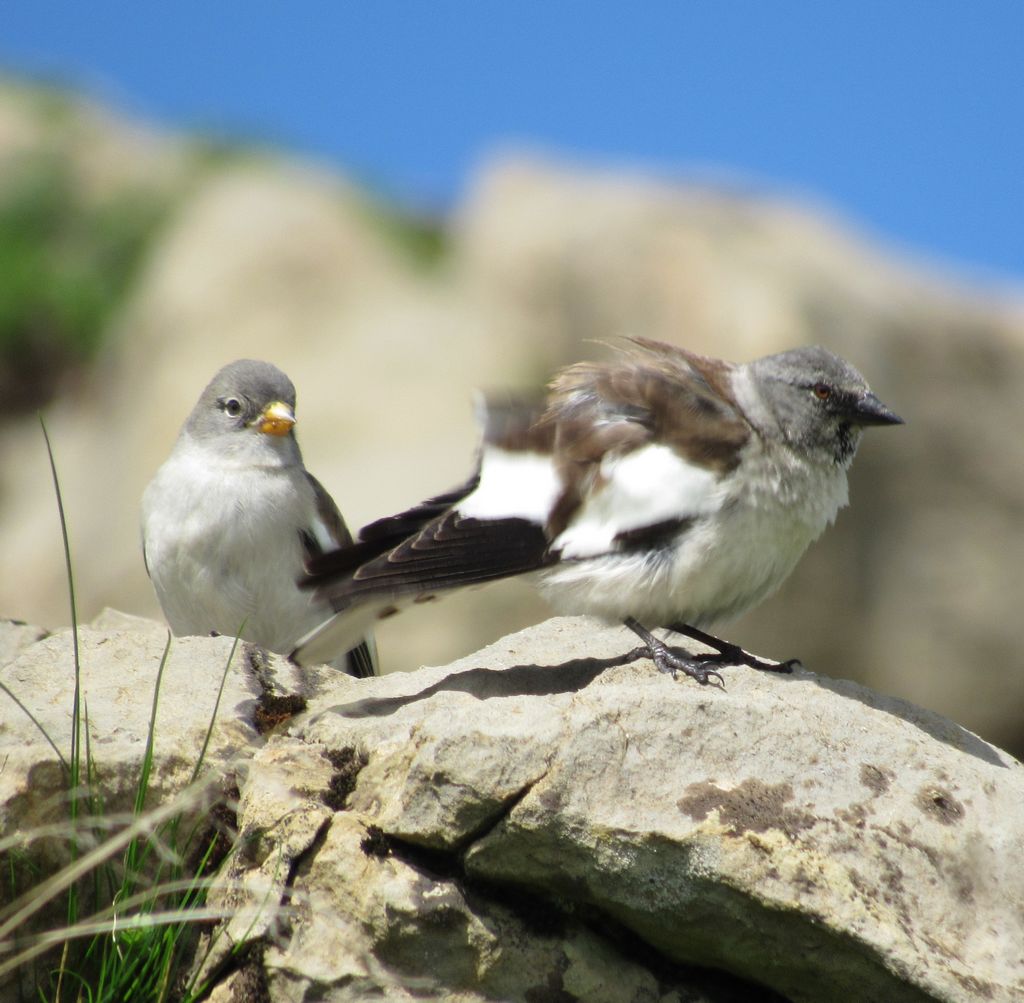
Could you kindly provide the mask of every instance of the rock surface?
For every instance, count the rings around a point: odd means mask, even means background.
[[[394,999],[724,1003],[737,1000],[1014,1001],[1024,993],[1024,766],[955,723],[904,702],[803,670],[784,677],[725,666],[725,690],[659,674],[634,651],[632,634],[582,619],[554,619],[443,668],[359,681],[327,669],[300,671],[246,646],[230,665],[205,764],[221,790],[237,782],[239,840],[209,901],[231,917],[209,939],[195,971],[222,1003],[248,993],[268,1001]],[[161,625],[110,612],[80,630],[83,694],[89,706],[91,750],[108,811],[129,808],[145,745],[155,679],[167,638]],[[153,802],[165,801],[187,784],[213,708],[232,642],[224,638],[175,639],[164,672],[157,720]],[[22,709],[0,692],[0,842],[60,819],[64,806],[57,755]],[[32,629],[17,625],[21,653],[0,667],[0,678],[64,751],[74,679],[68,632],[31,641]]]
[[[310,712],[256,754],[243,787],[238,819],[244,853],[233,859],[223,897],[236,914],[207,967],[212,973],[229,943],[260,936],[262,976],[271,1000],[444,999],[583,1000],[789,999],[794,1001],[1017,1000],[1024,991],[1024,873],[1024,767],[946,718],[850,684],[800,670],[786,677],[727,667],[724,691],[658,675],[647,660],[629,661],[630,635],[583,620],[555,619],[444,668],[366,681],[342,679],[310,701]]]
[[[216,707],[216,718],[205,752],[202,775],[211,777],[218,793],[236,782],[236,769],[264,742],[259,730],[275,694],[314,688],[317,676],[333,674],[333,670],[298,670],[245,644],[238,647],[226,674],[233,638],[173,638],[162,674],[154,728],[154,766],[146,808],[167,803],[189,786]],[[0,839],[29,835],[40,828],[66,821],[68,776],[64,767],[71,757],[72,706],[75,680],[73,639],[69,629],[51,635],[26,625],[4,624],[0,626],[0,652],[17,643],[15,654],[0,666],[0,782]],[[81,669],[82,744],[96,768],[106,815],[132,810],[147,743],[157,680],[169,635],[161,624],[108,610],[78,631]]]

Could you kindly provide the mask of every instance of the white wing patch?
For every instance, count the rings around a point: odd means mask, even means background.
[[[320,518],[319,513],[315,513],[308,527],[308,531],[315,541],[320,550],[324,552],[329,552],[335,549],[339,546],[339,542],[334,536],[327,524]]]
[[[561,484],[550,455],[535,452],[506,450],[491,446],[484,446],[479,483],[476,489],[457,505],[457,510],[461,516],[482,519],[523,518],[544,525],[561,491]]]
[[[663,445],[649,445],[624,455],[606,455],[601,462],[599,480],[570,523],[554,542],[552,550],[560,550],[564,558],[589,557],[610,552],[617,534],[674,519],[694,517],[713,512],[721,505],[724,493],[717,474],[686,461],[670,447]]]

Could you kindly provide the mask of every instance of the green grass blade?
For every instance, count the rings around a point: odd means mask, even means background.
[[[192,783],[196,781],[207,751],[215,724],[228,672],[238,646],[240,638],[236,636],[224,667],[214,706],[200,751],[190,779]]]
[[[80,725],[79,712],[81,671],[76,596],[69,538],[65,509],[51,441],[43,418],[40,413],[39,419],[46,446],[57,505],[64,552],[66,577],[69,597],[75,674],[75,684],[72,709],[73,719],[71,754],[72,789],[78,786],[78,744],[80,740]]]

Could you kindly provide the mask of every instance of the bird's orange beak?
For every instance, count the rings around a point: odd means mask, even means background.
[[[288,434],[297,422],[292,408],[284,402],[274,401],[265,408],[256,420],[255,424],[261,433],[277,436],[283,436]]]

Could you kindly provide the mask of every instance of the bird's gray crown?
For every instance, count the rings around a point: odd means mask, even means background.
[[[242,410],[236,416],[240,425],[252,420],[271,402],[282,401],[294,409],[296,398],[294,385],[285,374],[272,364],[257,360],[241,359],[228,364],[217,372],[203,391],[188,420],[188,424],[194,433],[212,425],[220,430],[222,424],[212,420],[231,399],[237,401]]]
[[[866,380],[853,366],[834,353],[820,346],[802,347],[763,357],[748,364],[759,380],[766,385],[779,384],[794,386],[813,386],[819,382],[854,393],[866,393],[869,389]]]
[[[239,448],[237,433],[250,430],[253,422],[270,403],[280,400],[294,410],[296,398],[295,388],[291,381],[281,370],[269,363],[250,359],[242,359],[229,363],[217,372],[203,391],[184,425],[183,433],[196,440],[207,442],[217,439],[226,444],[235,441],[234,449]],[[295,441],[292,435],[278,437],[258,435],[253,438],[261,449],[286,449],[290,452]]]

